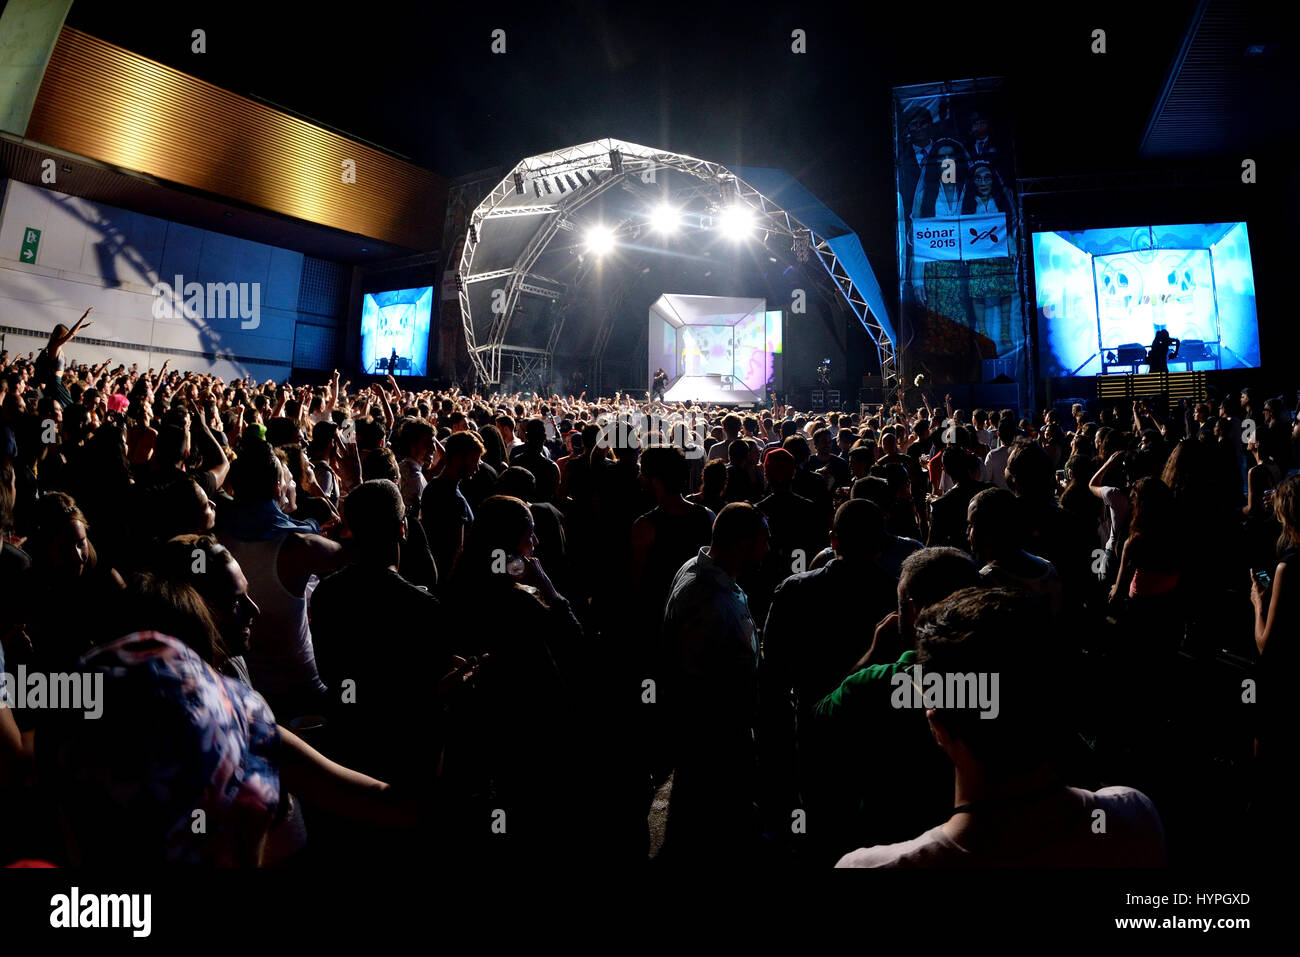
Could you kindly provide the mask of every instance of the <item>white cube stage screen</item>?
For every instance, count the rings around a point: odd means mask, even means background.
[[[765,299],[672,294],[664,294],[649,309],[647,381],[652,382],[661,368],[668,378],[665,400],[671,402],[690,401],[726,404],[757,404],[764,400],[774,375],[774,355],[781,352],[781,312],[767,312]]]

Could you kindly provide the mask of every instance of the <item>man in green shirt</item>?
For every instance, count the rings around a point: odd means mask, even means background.
[[[884,618],[876,628],[873,644],[857,670],[815,706],[812,725],[802,741],[811,769],[808,798],[810,837],[822,832],[817,851],[829,856],[863,846],[905,840],[942,819],[950,803],[952,767],[931,738],[923,709],[896,707],[895,674],[909,671],[916,662],[915,623],[922,610],[941,603],[961,588],[979,585],[978,570],[969,555],[955,548],[939,547],[917,550],[903,563],[898,588],[898,611]]]

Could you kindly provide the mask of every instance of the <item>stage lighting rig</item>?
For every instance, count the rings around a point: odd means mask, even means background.
[[[809,259],[811,248],[811,235],[810,230],[804,228],[794,230],[792,250],[795,254],[797,261],[801,264],[807,263]]]
[[[622,174],[624,169],[623,162],[623,157],[620,150],[614,149],[609,152],[609,158],[613,175],[617,176]]]
[[[537,198],[542,198],[542,191],[541,186],[539,180],[533,180],[532,184]]]
[[[516,195],[524,195],[526,191],[522,173],[518,171],[514,171],[513,176]]]
[[[472,223],[471,223],[468,231],[471,244],[477,245],[478,240],[478,235],[476,226]]]
[[[738,193],[735,178],[728,176],[722,178],[719,183],[721,198],[721,204],[725,209],[736,205]]]

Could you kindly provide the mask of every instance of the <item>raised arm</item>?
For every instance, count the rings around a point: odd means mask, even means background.
[[[272,418],[277,418],[282,416],[284,409],[291,394],[290,388],[287,382],[277,388],[277,402],[272,413]]]
[[[144,377],[149,381],[152,390],[157,391],[170,363],[170,358],[166,358],[156,373],[151,369],[144,373]]]
[[[224,485],[230,466],[229,459],[211,431],[207,421],[207,411],[199,402],[191,402],[191,438],[194,448],[203,458],[204,470],[212,475],[215,487],[219,489]]]
[[[94,307],[88,307],[84,313],[68,332],[53,343],[51,351],[56,351],[69,341],[71,341],[80,330],[94,323],[87,322],[87,318]]]
[[[323,408],[323,411],[327,419],[332,419],[332,414],[337,406],[340,384],[340,373],[336,368],[333,372],[332,380],[330,384],[327,398]]]
[[[380,385],[376,384],[372,386],[372,392],[379,398],[385,423],[386,430],[391,431],[395,421],[395,417],[386,392]]]
[[[1089,488],[1092,493],[1100,499],[1102,496],[1102,489],[1108,486],[1105,480],[1107,474],[1117,461],[1120,460],[1123,454],[1122,452],[1114,452],[1090,479]]]

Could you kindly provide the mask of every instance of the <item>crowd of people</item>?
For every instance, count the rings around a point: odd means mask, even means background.
[[[654,796],[668,795],[667,825],[656,861],[805,866],[1143,866],[1233,859],[1286,845],[1282,774],[1292,750],[1284,696],[1300,601],[1300,477],[1295,470],[1300,427],[1283,401],[1245,391],[1216,403],[1159,401],[1035,413],[939,407],[917,391],[868,414],[724,409],[629,396],[489,395],[407,390],[400,381],[295,385],[64,359],[86,316],[33,357],[0,356],[0,649],[0,857],[5,862],[270,865],[382,861],[517,862],[542,852],[592,864],[646,861]],[[97,710],[32,705],[34,686],[103,688]]]

